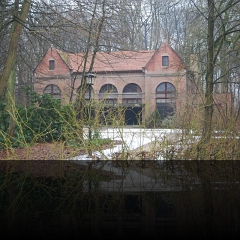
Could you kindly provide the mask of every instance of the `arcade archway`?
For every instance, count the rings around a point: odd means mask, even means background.
[[[122,101],[123,105],[125,108],[125,124],[130,125],[137,125],[141,123],[142,121],[142,91],[140,87],[136,84],[134,83],[130,83],[125,86],[123,90],[123,97]]]
[[[173,84],[172,84],[168,82],[164,82],[159,85],[158,86],[156,90],[156,105],[161,117],[161,119],[164,119],[169,116],[173,116],[175,112],[175,106],[176,90]]]

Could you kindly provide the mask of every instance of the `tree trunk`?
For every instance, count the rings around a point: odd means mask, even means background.
[[[16,56],[13,63],[13,65],[12,70],[9,77],[7,85],[8,90],[6,93],[6,101],[7,103],[6,108],[9,113],[10,113],[9,128],[9,136],[11,139],[14,135],[14,131],[15,123],[14,118],[15,108],[14,110],[15,104],[15,91],[16,73]],[[14,12],[14,20],[12,24],[12,32],[14,33],[17,23],[17,17],[19,9],[19,0],[17,0],[15,1]]]
[[[204,116],[204,125],[202,139],[202,143],[206,144],[210,141],[212,132],[212,126],[213,106],[213,86],[214,60],[214,9],[214,0],[208,0],[208,12],[209,10],[208,19],[208,49],[207,62],[206,83],[205,99]]]
[[[95,6],[92,17],[89,32],[88,38],[87,49],[85,56],[83,70],[83,74],[81,80],[80,86],[78,91],[77,102],[77,107],[78,117],[79,119],[83,119],[83,110],[85,106],[85,98],[84,100],[85,93],[87,86],[85,78],[85,73],[90,72],[92,72],[93,67],[96,55],[99,49],[99,41],[103,25],[105,18],[105,1],[103,1],[102,5],[102,9],[103,15],[100,20],[97,29],[95,36],[94,49],[91,60],[90,66],[87,72],[86,65],[88,60],[90,48],[91,48],[91,43],[93,35],[93,27],[96,14],[97,5],[95,3]]]
[[[8,81],[8,90],[6,94],[6,98],[7,102],[6,108],[9,112],[10,113],[9,128],[9,137],[13,137],[14,134],[15,122],[14,118],[15,114],[15,82],[16,78],[15,74],[15,70],[14,68],[11,72],[10,77]]]
[[[12,70],[13,70],[15,63],[17,52],[18,44],[22,30],[28,14],[31,2],[31,0],[24,0],[20,14],[18,18],[17,19],[16,26],[13,31],[11,35],[10,40],[8,51],[8,55],[1,75],[0,76],[0,98],[2,98],[6,90],[8,81]],[[19,1],[17,0],[14,2],[16,3]]]

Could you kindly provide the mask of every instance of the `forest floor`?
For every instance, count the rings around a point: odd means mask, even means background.
[[[70,147],[64,146],[64,144],[59,142],[55,143],[36,143],[35,145],[31,146],[27,146],[23,148],[11,148],[0,150],[0,160],[64,160],[72,158],[72,157],[87,154],[87,149],[81,149],[81,150]],[[101,146],[102,150],[110,148],[110,144],[105,144]],[[114,145],[119,144],[122,142],[116,141],[114,141]]]

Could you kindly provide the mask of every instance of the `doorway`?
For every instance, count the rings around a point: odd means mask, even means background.
[[[142,107],[127,107],[125,111],[125,124],[128,125],[138,125],[142,123]]]

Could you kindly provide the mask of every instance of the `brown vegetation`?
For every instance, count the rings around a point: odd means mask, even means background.
[[[58,160],[69,159],[75,156],[87,154],[87,149],[85,149],[81,148],[77,149],[73,147],[66,146],[65,147],[63,143],[58,142],[56,143],[36,143],[35,145],[22,148],[13,148],[5,149],[0,151],[0,160]],[[103,149],[111,148],[112,144],[107,143],[100,147]],[[120,142],[118,141],[114,141],[114,144],[120,144]]]

